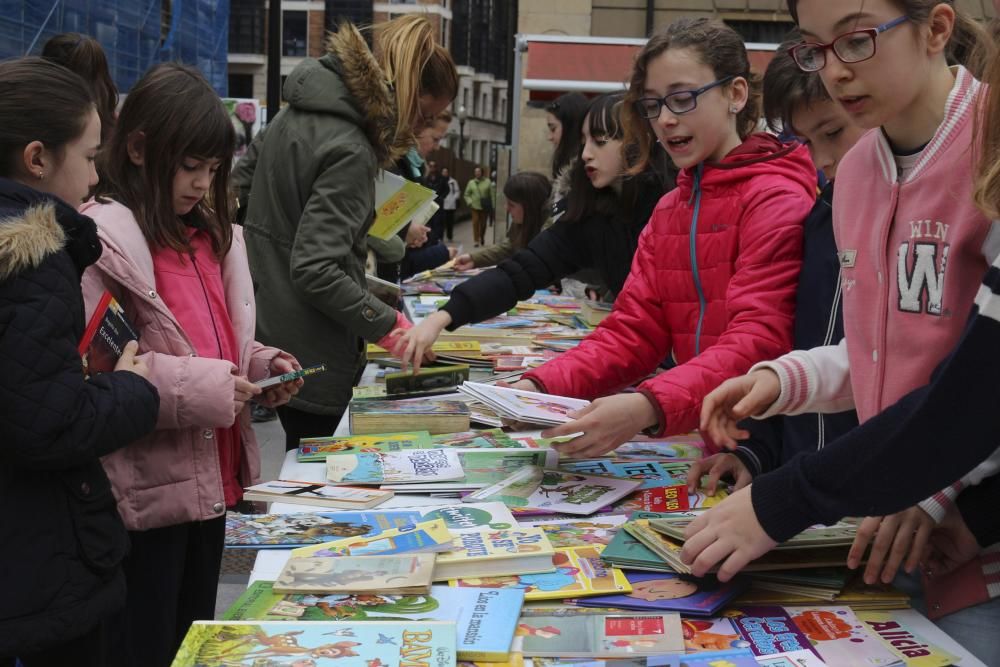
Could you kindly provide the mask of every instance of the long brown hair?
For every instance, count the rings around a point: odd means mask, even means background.
[[[176,63],[164,63],[154,67],[141,78],[130,91],[123,105],[110,144],[101,157],[103,178],[97,189],[97,196],[114,199],[131,210],[147,242],[152,246],[185,252],[189,251],[187,225],[205,230],[210,236],[214,253],[220,259],[228,252],[232,239],[229,188],[231,164],[236,141],[235,132],[223,102],[197,69]],[[174,176],[186,158],[218,159],[220,163],[208,197],[200,202],[185,216],[174,213],[172,191]],[[128,152],[129,140],[143,136],[143,165],[137,166],[131,160]]]
[[[651,37],[636,57],[623,110],[623,119],[625,127],[625,144],[637,146],[638,156],[629,173],[639,173],[648,165],[655,139],[650,121],[639,115],[635,107],[645,88],[649,62],[671,48],[690,48],[703,63],[712,69],[717,80],[727,77],[742,78],[748,83],[748,98],[746,104],[736,117],[738,135],[744,139],[756,130],[760,117],[760,85],[758,79],[751,73],[749,59],[745,46],[738,33],[720,21],[704,18],[682,18],[671,23]]]
[[[982,77],[986,68],[996,57],[996,46],[988,31],[982,25],[956,6],[953,0],[892,0],[903,12],[912,23],[917,24],[926,22],[934,8],[942,3],[954,8],[956,19],[946,54],[949,63],[956,63],[964,65],[978,78]],[[798,8],[798,0],[787,0],[789,12],[797,25],[799,21]]]
[[[980,136],[982,136],[982,143],[975,183],[974,196],[977,204],[984,214],[992,218],[1000,218],[1000,62],[995,58],[987,70],[985,79],[990,85],[978,126]]]
[[[101,133],[102,143],[108,140],[115,122],[115,112],[118,101],[118,91],[111,77],[105,52],[98,41],[91,37],[77,33],[63,33],[50,38],[45,44],[42,51],[42,57],[63,65],[81,77],[90,87],[101,122]]]
[[[537,235],[548,216],[552,187],[548,178],[540,173],[528,171],[515,174],[508,179],[504,187],[503,194],[507,200],[519,204],[524,209],[524,217],[522,223],[515,226],[512,236],[512,241],[515,248],[520,249],[526,246]]]
[[[25,147],[33,141],[40,141],[59,158],[66,144],[80,137],[95,106],[91,93],[83,80],[73,72],[54,62],[36,57],[26,57],[0,63],[0,169],[0,177],[15,178],[24,176],[21,156]]]

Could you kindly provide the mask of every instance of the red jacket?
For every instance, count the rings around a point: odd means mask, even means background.
[[[620,391],[655,370],[669,354],[678,365],[638,385],[658,410],[659,435],[682,433],[696,428],[703,397],[726,379],[745,373],[755,362],[774,358],[791,349],[797,281],[801,262],[803,223],[815,200],[817,174],[805,146],[783,145],[769,134],[752,135],[720,163],[708,163],[681,173],[677,188],[661,199],[640,238],[629,276],[614,305],[614,311],[579,346],[525,375],[549,393],[590,399]]]

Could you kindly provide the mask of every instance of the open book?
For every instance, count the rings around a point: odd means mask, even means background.
[[[422,224],[429,220],[438,209],[435,199],[436,193],[432,190],[395,174],[381,170],[375,181],[375,196],[376,218],[368,234],[385,240],[389,239],[408,223],[413,222]]]

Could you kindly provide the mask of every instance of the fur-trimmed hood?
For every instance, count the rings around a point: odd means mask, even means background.
[[[353,25],[345,23],[335,32],[330,34],[327,41],[327,54],[318,60],[307,59],[297,66],[287,78],[283,88],[284,96],[292,106],[311,111],[339,115],[362,128],[372,147],[381,166],[388,166],[407,152],[413,142],[412,136],[396,136],[397,109],[395,99],[391,86],[360,33]]]
[[[0,282],[22,273],[38,268],[47,257],[64,249],[68,251],[80,273],[100,257],[101,248],[93,221],[77,212],[61,201],[19,183],[5,179],[0,179]]]

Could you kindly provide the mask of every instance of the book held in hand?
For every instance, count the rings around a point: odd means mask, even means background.
[[[88,323],[83,336],[78,345],[78,351],[82,358],[84,375],[88,376],[106,372],[112,372],[127,343],[132,340],[138,341],[139,335],[132,324],[127,318],[122,307],[109,291],[104,291]]]
[[[274,480],[249,487],[245,490],[244,499],[254,501],[295,503],[342,509],[367,509],[378,505],[393,497],[395,492],[377,489],[367,489],[285,480]]]
[[[375,200],[376,218],[369,231],[370,235],[385,240],[389,239],[408,223],[413,222],[422,223],[429,219],[438,208],[435,202],[436,193],[430,189],[390,172],[380,170],[375,181]]]
[[[351,401],[349,406],[351,433],[356,434],[387,433],[398,431],[427,431],[433,435],[443,434],[469,430],[470,420],[470,410],[462,401],[428,400],[403,401],[377,400],[355,400]]]
[[[291,557],[274,583],[273,590],[277,593],[365,594],[371,593],[408,594],[429,592],[434,570],[435,555],[431,553],[415,553],[406,555],[326,557]]]

